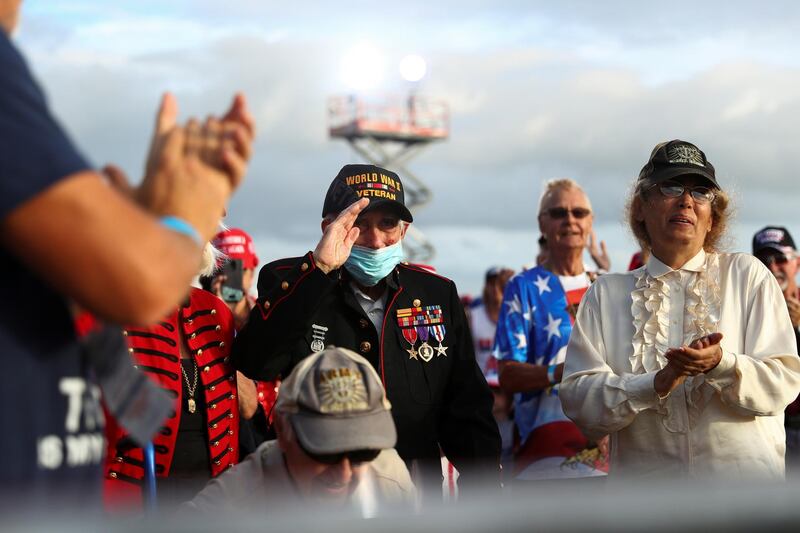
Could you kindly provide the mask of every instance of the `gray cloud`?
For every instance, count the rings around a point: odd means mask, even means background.
[[[223,111],[233,91],[245,91],[258,121],[259,134],[248,180],[231,203],[228,223],[248,228],[265,248],[261,258],[314,247],[324,190],[341,165],[357,159],[344,142],[327,139],[326,98],[344,91],[338,80],[339,55],[359,38],[373,36],[393,58],[413,45],[429,59],[430,75],[419,91],[451,104],[452,138],[432,146],[409,165],[434,191],[434,202],[417,216],[417,224],[437,240],[439,269],[471,287],[487,265],[502,261],[516,267],[534,254],[536,201],[545,179],[569,175],[582,183],[591,196],[617,266],[623,266],[634,246],[619,224],[625,192],[656,142],[677,137],[697,142],[719,170],[721,184],[736,191],[741,232],[772,222],[791,225],[795,217],[794,141],[799,102],[795,89],[800,81],[794,33],[800,7],[794,3],[671,3],[669,9],[626,2],[495,3],[467,2],[408,3],[374,10],[374,3],[236,2],[236,9],[206,1],[174,4],[169,15],[183,18],[181,39],[169,36],[170,18],[141,27],[149,43],[135,46],[136,23],[124,30],[125,16],[151,17],[141,5],[120,4],[109,16],[125,37],[102,46],[84,43],[75,27],[38,12],[25,25],[23,42],[62,120],[94,162],[117,161],[134,177],[139,175],[159,94],[167,88],[176,93],[185,116]],[[745,249],[750,235],[739,235],[736,244]]]

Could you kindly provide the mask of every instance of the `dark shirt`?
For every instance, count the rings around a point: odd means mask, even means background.
[[[99,394],[79,345],[65,299],[41,280],[3,245],[0,249],[0,342],[6,379],[0,390],[0,425],[8,434],[0,442],[0,491],[32,504],[55,496],[73,501],[99,499],[103,446],[103,419],[98,402]],[[23,59],[4,33],[0,31],[0,186],[0,220],[61,179],[87,169],[88,165],[74,147],[48,111],[44,96],[32,77]]]
[[[207,432],[206,402],[201,383],[197,381],[199,387],[195,389],[194,399],[196,403],[194,413],[190,412],[188,405],[189,392],[184,375],[182,375],[182,396],[180,421],[168,477],[158,478],[157,496],[161,502],[168,505],[192,499],[205,485],[211,477],[211,469],[209,461],[209,446]],[[181,359],[182,372],[192,383],[196,367],[194,359]]]

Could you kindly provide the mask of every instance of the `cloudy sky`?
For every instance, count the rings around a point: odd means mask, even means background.
[[[431,145],[408,166],[433,189],[433,201],[416,215],[416,224],[436,245],[435,266],[468,293],[479,291],[483,270],[495,263],[518,268],[535,257],[536,203],[545,179],[570,176],[583,184],[593,202],[599,236],[609,244],[614,268],[623,269],[636,246],[621,223],[624,196],[655,143],[674,138],[688,139],[702,148],[717,169],[720,184],[733,192],[738,212],[729,249],[748,251],[752,232],[769,223],[786,225],[797,234],[795,173],[800,105],[800,44],[795,35],[800,23],[800,2],[756,2],[500,1],[404,1],[378,7],[367,1],[328,2],[244,0],[28,1],[23,4],[23,23],[17,40],[46,89],[57,114],[93,163],[117,162],[133,177],[139,176],[159,95],[167,89],[176,93],[184,116],[223,112],[235,90],[245,92],[258,122],[256,152],[247,181],[232,202],[227,222],[254,234],[262,260],[303,253],[316,245],[323,192],[342,164],[360,161],[345,142],[327,137],[327,98],[353,92],[342,76],[342,61],[355,46],[379,50],[386,69],[374,94],[403,95],[407,89],[396,70],[404,54],[419,54],[428,61],[428,74],[415,90],[431,99],[446,101],[451,111],[451,137],[445,142]]]

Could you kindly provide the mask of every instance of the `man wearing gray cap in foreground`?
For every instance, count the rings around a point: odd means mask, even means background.
[[[407,468],[395,450],[396,432],[388,400],[377,373],[366,359],[347,349],[330,347],[304,359],[282,383],[275,408],[277,440],[265,442],[241,463],[209,483],[188,505],[204,511],[231,511],[284,512],[294,504],[311,504],[354,509],[364,516],[372,516],[381,508],[413,505],[416,493]]]

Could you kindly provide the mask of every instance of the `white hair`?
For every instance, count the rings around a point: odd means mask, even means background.
[[[551,179],[545,183],[543,192],[540,197],[539,206],[539,214],[541,214],[545,204],[549,197],[563,190],[577,190],[583,193],[589,207],[591,210],[591,203],[588,196],[580,185],[575,181],[569,178]]]
[[[220,258],[224,257],[224,254],[213,246],[211,242],[207,242],[203,249],[198,275],[208,277],[213,276]]]

